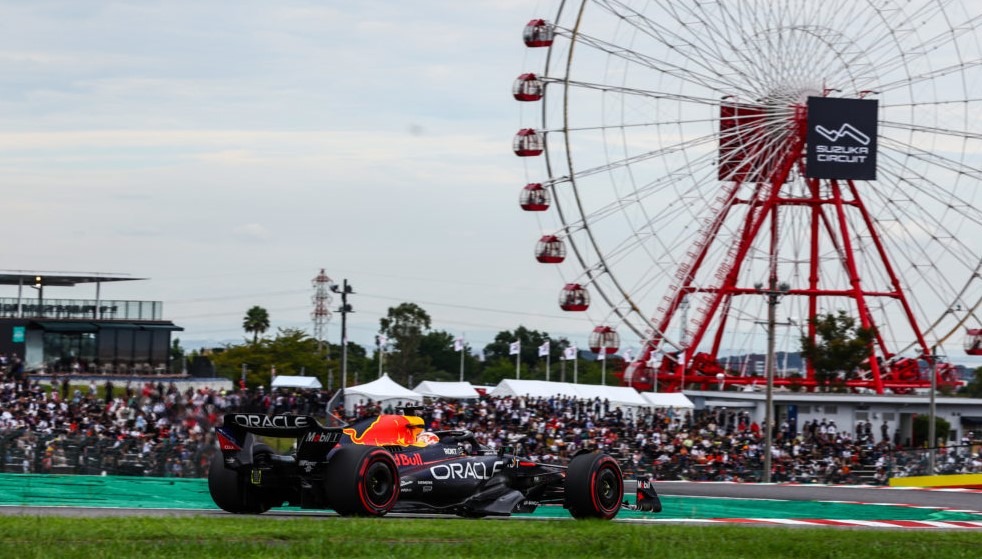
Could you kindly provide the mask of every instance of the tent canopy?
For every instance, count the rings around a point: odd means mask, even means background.
[[[640,395],[647,401],[649,406],[656,408],[666,408],[689,409],[693,409],[694,405],[682,392],[669,393],[645,392]]]
[[[457,399],[476,399],[481,397],[470,382],[449,382],[423,381],[416,386],[412,391],[426,397],[434,398]]]
[[[601,400],[609,400],[612,409],[616,407],[644,407],[649,405],[647,401],[634,388],[626,386],[615,386],[593,385],[575,384],[574,386],[581,398],[592,400],[598,398]]]
[[[487,394],[493,397],[509,397],[528,396],[534,398],[547,398],[557,395],[569,397],[578,397],[578,393],[573,389],[573,385],[569,383],[553,382],[534,380],[504,379]]]
[[[322,388],[322,386],[318,379],[314,377],[298,376],[278,375],[273,380],[271,384],[272,388],[289,388],[318,389]]]
[[[423,399],[421,395],[402,386],[391,379],[387,373],[374,381],[365,384],[344,388],[345,409],[349,411],[359,404],[366,404],[370,401],[380,403],[395,401],[403,403],[422,403]]]
[[[504,379],[488,394],[493,397],[522,396],[528,396],[534,398],[546,398],[558,395],[560,396],[592,400],[596,398],[607,399],[612,407],[633,408],[643,407],[651,405],[633,388],[597,385],[590,385],[532,380]]]

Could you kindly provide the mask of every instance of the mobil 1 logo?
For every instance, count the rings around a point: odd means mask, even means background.
[[[809,97],[807,103],[808,117],[806,167],[808,178],[876,180],[876,157],[878,100],[833,98],[825,97]]]

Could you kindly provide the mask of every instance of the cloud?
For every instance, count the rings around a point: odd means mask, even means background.
[[[256,223],[250,223],[236,227],[233,231],[236,237],[244,241],[268,241],[271,237],[270,231],[263,225]]]
[[[509,97],[511,81],[526,68],[520,29],[537,12],[518,0],[386,2],[134,2],[114,0],[90,3],[39,0],[5,6],[5,27],[0,40],[0,180],[6,185],[0,233],[6,240],[4,256],[10,268],[123,272],[151,280],[103,286],[103,298],[165,301],[164,314],[186,328],[182,340],[217,331],[239,340],[243,312],[254,304],[268,305],[275,327],[308,323],[311,279],[322,266],[335,279],[348,278],[357,288],[351,336],[370,338],[388,306],[419,300],[442,329],[511,329],[522,323],[537,329],[590,332],[582,317],[562,316],[555,303],[559,287],[555,270],[537,265],[530,255],[539,233],[536,219],[518,210],[517,195],[525,180],[522,164],[509,151],[523,109]],[[293,294],[267,298],[261,294],[292,290]],[[91,297],[84,289],[64,297]],[[487,314],[477,308],[516,310]]]

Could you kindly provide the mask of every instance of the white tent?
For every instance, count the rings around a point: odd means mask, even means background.
[[[618,407],[623,409],[644,407],[650,405],[634,388],[596,385],[577,384],[531,380],[504,379],[488,394],[493,397],[511,397],[528,396],[534,398],[547,398],[555,395],[592,400],[596,398],[609,400],[611,409]]]
[[[573,385],[581,397],[579,398],[593,400],[598,398],[602,401],[606,399],[610,402],[610,409],[619,408],[636,408],[648,406],[648,403],[635,388],[624,386],[615,386],[593,385],[577,384]]]
[[[644,392],[642,395],[648,403],[649,407],[659,408],[694,409],[694,404],[681,392],[670,393]]]
[[[450,382],[422,381],[412,391],[426,397],[433,398],[456,399],[476,399],[481,397],[470,382]]]
[[[298,376],[278,375],[273,380],[271,384],[272,388],[291,388],[314,389],[320,389],[322,386],[318,379],[314,377]]]
[[[391,379],[387,373],[376,380],[365,384],[345,388],[344,392],[345,410],[352,411],[357,405],[366,404],[370,401],[384,405],[391,404],[395,407],[400,404],[413,403],[422,403],[423,399],[421,395],[402,386]]]
[[[510,397],[528,396],[534,398],[547,398],[555,395],[559,395],[569,397],[578,397],[578,394],[571,383],[552,382],[533,380],[504,379],[493,389],[487,395],[494,397]]]

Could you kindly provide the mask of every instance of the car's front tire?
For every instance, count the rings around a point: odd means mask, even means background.
[[[209,469],[208,482],[209,492],[213,500],[221,509],[234,514],[262,514],[271,508],[270,501],[260,488],[252,485],[246,475],[225,467],[223,456],[219,450],[213,457]],[[273,449],[267,445],[257,444],[253,446],[253,462],[256,462],[256,457],[262,453],[273,454]]]
[[[623,497],[623,476],[617,461],[607,454],[599,453],[590,453],[576,456],[572,459],[567,470],[564,486],[564,505],[574,517],[580,519],[586,518],[613,519],[620,509]]]
[[[331,457],[327,466],[326,477],[328,501],[333,509],[343,516],[382,516],[391,510],[397,501],[399,493],[399,475],[398,468],[391,454],[382,447],[353,445],[339,448]]]

